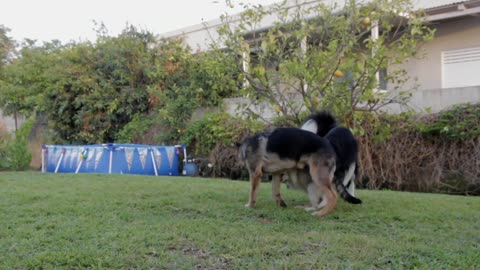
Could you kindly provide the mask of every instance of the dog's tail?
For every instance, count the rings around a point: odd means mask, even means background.
[[[347,189],[344,184],[339,181],[337,181],[336,184],[336,188],[342,198],[346,201],[352,204],[361,204],[362,202],[361,200],[351,195],[347,190]]]
[[[301,127],[301,129],[302,129],[313,132],[322,137],[323,137],[332,129],[337,126],[337,123],[334,117],[330,112],[326,111],[321,111],[313,113],[312,114],[308,116],[306,121],[305,121]]]

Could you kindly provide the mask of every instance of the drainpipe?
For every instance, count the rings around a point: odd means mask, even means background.
[[[302,38],[300,42],[300,47],[304,58],[307,54],[307,38],[306,36]],[[308,90],[308,84],[304,81],[303,80],[304,87],[304,91],[307,92]]]
[[[249,59],[250,57],[249,52],[250,52],[248,43],[247,43],[243,45],[242,60],[242,69],[245,74],[247,74],[249,71]],[[246,88],[249,86],[249,83],[247,78],[244,78],[243,87]]]
[[[372,22],[371,37],[374,42],[375,42],[378,40],[379,36],[379,25],[377,20],[375,20],[373,21]],[[375,75],[375,77],[377,81],[377,90],[379,90],[379,86],[380,80],[379,71],[377,71]],[[372,57],[375,57],[376,53],[376,49],[375,46],[372,50]]]

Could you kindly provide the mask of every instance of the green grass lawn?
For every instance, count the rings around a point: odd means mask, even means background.
[[[334,212],[320,219],[292,206],[307,203],[309,198],[305,194],[282,187],[282,193],[289,206],[286,210],[277,207],[271,197],[271,186],[269,182],[261,185],[256,209],[245,209],[249,188],[248,182],[184,177],[161,177],[120,175],[66,174],[58,175],[30,172],[26,173],[0,173],[0,269],[206,269],[412,269],[473,269],[480,266],[480,197],[468,197],[400,192],[359,190],[358,195],[363,201],[363,205],[351,205],[340,200]]]

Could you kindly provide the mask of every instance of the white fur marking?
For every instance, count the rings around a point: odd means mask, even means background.
[[[308,121],[304,123],[301,127],[301,129],[312,132],[313,133],[317,133],[318,128],[317,124],[314,120],[310,119]]]
[[[348,188],[348,192],[353,196],[355,196],[355,183],[352,178],[352,182]]]
[[[330,179],[334,180],[332,179],[334,179],[334,174],[336,170],[336,166],[333,166],[333,167],[329,174]]]
[[[350,195],[354,196],[355,186],[354,180],[355,176],[354,171],[355,171],[356,163],[354,162],[350,164],[348,171],[345,175],[343,182],[343,185],[346,187],[351,180],[350,186],[348,187],[348,191],[350,194]]]
[[[319,198],[316,187],[316,185],[312,183],[310,183],[309,185],[308,183],[307,190],[308,196],[310,200],[311,204],[313,208],[316,208],[318,204]]]
[[[327,197],[325,196],[323,196],[321,203],[317,205],[317,209],[320,209],[326,206],[327,204]]]

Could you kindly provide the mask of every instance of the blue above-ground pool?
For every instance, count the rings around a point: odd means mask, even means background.
[[[183,152],[185,158],[186,154],[186,148],[184,145],[168,146],[157,146],[134,144],[97,144],[93,145],[42,145],[42,172],[65,173],[95,173],[118,174],[168,175],[180,175],[180,154]]]

